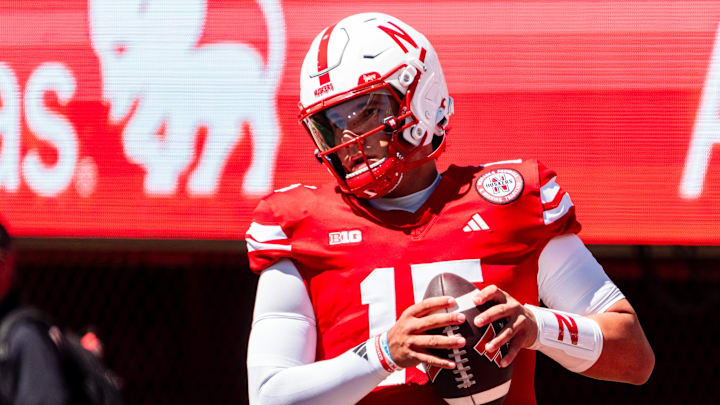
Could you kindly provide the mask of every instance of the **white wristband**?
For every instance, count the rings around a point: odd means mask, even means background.
[[[375,349],[375,353],[380,364],[386,371],[391,372],[397,371],[401,369],[393,360],[390,354],[388,345],[387,340],[387,331],[370,339]]]
[[[525,304],[526,308],[533,312],[538,326],[538,334],[536,340],[529,349],[541,351],[571,371],[576,372],[583,372],[592,366],[601,355],[603,344],[603,336],[599,324],[595,321],[584,316]]]

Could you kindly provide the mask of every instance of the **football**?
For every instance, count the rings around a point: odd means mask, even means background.
[[[504,369],[499,366],[500,359],[507,354],[508,344],[503,345],[500,350],[490,353],[485,350],[485,345],[492,340],[505,324],[505,320],[499,320],[479,328],[474,325],[473,319],[483,311],[496,304],[492,301],[476,307],[471,298],[477,287],[460,276],[449,273],[443,273],[433,278],[427,287],[424,298],[439,296],[451,296],[456,298],[456,306],[444,310],[448,312],[462,312],[467,317],[464,323],[427,331],[428,334],[461,335],[467,340],[465,346],[460,349],[433,349],[428,351],[437,356],[450,359],[456,363],[456,369],[447,369],[425,366],[428,377],[445,401],[452,405],[469,404],[501,404],[509,390],[512,376],[512,364]]]

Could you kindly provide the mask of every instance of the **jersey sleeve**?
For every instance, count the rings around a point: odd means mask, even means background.
[[[271,203],[266,199],[262,199],[254,211],[252,223],[246,233],[246,239],[249,261],[251,270],[258,273],[284,258],[291,258],[292,250],[292,245],[290,240],[283,227],[283,220],[273,211]]]
[[[542,207],[542,225],[539,231],[545,234],[543,239],[549,240],[556,236],[572,233],[579,233],[581,226],[576,217],[575,207],[571,198],[567,191],[561,187],[558,181],[556,172],[546,167],[543,163],[537,162],[538,172],[538,180],[540,200]]]
[[[366,395],[391,373],[384,369],[373,347],[374,337],[331,359],[315,361],[317,334],[312,304],[297,268],[289,260],[282,260],[263,271],[259,279],[252,327],[248,343],[247,367],[250,402],[254,404],[354,404]]]
[[[601,266],[577,236],[573,234],[554,238],[545,246],[538,260],[538,273],[537,277],[539,298],[550,308],[583,315],[603,313],[615,303],[625,297],[620,290],[608,277]]]

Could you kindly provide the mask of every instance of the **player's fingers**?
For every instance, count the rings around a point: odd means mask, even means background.
[[[445,296],[435,297],[428,298],[407,308],[404,312],[405,315],[409,315],[419,317],[423,316],[438,309],[447,308],[455,305],[455,300],[453,297]]]
[[[442,312],[428,315],[416,319],[413,325],[416,331],[421,332],[450,325],[455,325],[463,323],[466,319],[464,314],[456,312],[448,313]]]
[[[522,340],[520,337],[521,333],[517,333],[515,338],[510,340],[510,344],[509,345],[507,354],[503,356],[499,363],[502,368],[506,367],[510,365],[514,360],[522,348]]]
[[[490,352],[495,352],[503,345],[514,337],[517,332],[517,324],[509,323],[504,326],[492,340],[486,344],[485,349]]]
[[[461,336],[452,336],[452,337],[441,335],[415,335],[410,338],[409,342],[412,347],[420,349],[426,349],[430,348],[437,349],[453,349],[463,347],[467,341]]]
[[[423,363],[427,366],[431,366],[448,369],[454,369],[456,366],[455,362],[448,359],[443,359],[439,357],[431,355],[427,353],[418,352],[414,352],[413,357],[417,360]]]
[[[503,356],[499,363],[501,367],[506,367],[510,365],[514,360],[517,356],[520,351],[524,346],[523,343],[528,333],[527,329],[522,329],[517,331],[514,336],[510,341],[508,348],[507,354]]]
[[[484,325],[499,319],[506,318],[515,314],[517,311],[516,305],[506,303],[494,305],[484,311],[475,317],[474,322],[477,327],[480,327]]]
[[[503,303],[507,301],[504,291],[499,288],[495,285],[489,285],[478,291],[473,297],[473,301],[476,306],[481,305],[490,300],[494,300],[500,303]]]

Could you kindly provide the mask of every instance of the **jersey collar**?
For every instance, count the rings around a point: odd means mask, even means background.
[[[398,209],[382,210],[376,209],[366,200],[360,199],[350,194],[342,194],[343,200],[350,206],[354,213],[387,228],[402,230],[411,230],[426,224],[440,213],[448,202],[458,199],[472,188],[472,180],[479,167],[469,171],[467,167],[451,166],[441,174],[441,179],[430,196],[415,212],[411,212]]]

